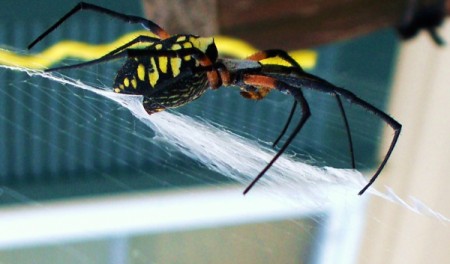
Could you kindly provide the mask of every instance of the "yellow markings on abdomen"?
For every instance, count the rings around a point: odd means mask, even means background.
[[[159,56],[161,57],[158,57],[159,68],[162,73],[167,73],[168,69],[168,57],[164,56]]]
[[[179,44],[173,44],[171,47],[172,50],[178,50],[182,49],[182,46]]]
[[[156,65],[155,59],[156,58],[152,57],[150,58],[150,62],[152,66],[153,71],[151,72],[149,72],[149,82],[152,87],[156,87],[155,86],[159,78],[159,72]]]
[[[139,80],[144,81],[145,79],[145,66],[143,64],[139,64],[137,68],[137,75]]]
[[[182,42],[186,40],[186,36],[179,36],[176,41],[177,42]]]
[[[183,48],[187,48],[186,49],[194,47],[192,46],[194,45],[190,42],[186,42],[184,43],[183,44]],[[186,55],[185,57],[184,55],[184,60],[187,61],[189,61],[190,60],[192,56],[190,55]]]
[[[131,84],[134,89],[138,88],[137,87],[137,81],[135,77],[131,80]]]
[[[170,58],[170,65],[172,70],[173,76],[174,77],[176,77],[180,72],[181,64],[182,62],[180,58],[174,57],[176,58]]]
[[[184,44],[183,42],[183,47],[186,48],[192,48],[193,46],[194,45],[190,42],[185,42]]]

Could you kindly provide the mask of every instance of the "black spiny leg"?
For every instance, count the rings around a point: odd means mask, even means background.
[[[351,158],[351,164],[353,169],[357,168],[356,167],[354,155],[353,141],[352,140],[351,132],[348,120],[340,96],[336,94],[335,98],[336,98],[338,104],[339,110],[340,108],[341,115],[343,118],[344,123],[346,131],[347,131],[347,137],[349,145],[349,149]]]
[[[290,85],[302,87],[313,90],[333,95],[334,96],[339,96],[346,99],[351,103],[359,106],[365,109],[372,114],[380,118],[394,130],[394,135],[390,145],[381,163],[376,171],[369,181],[369,183],[357,194],[361,195],[373,184],[383,169],[391,155],[393,150],[400,135],[401,129],[402,128],[401,124],[387,114],[382,111],[371,104],[358,97],[351,92],[345,89],[337,87],[326,81],[320,78],[310,74],[304,72],[304,76],[299,76],[298,81],[297,79],[298,84],[294,83],[290,83]],[[309,85],[304,85],[306,80]]]
[[[66,20],[78,12],[84,10],[89,10],[114,17],[128,23],[132,23],[141,24],[142,26],[158,36],[160,39],[165,39],[171,36],[168,33],[158,25],[151,21],[140,17],[122,14],[112,10],[99,6],[83,2],[80,2],[71,10],[43,33],[38,37],[31,43],[29,44],[28,49],[30,49],[63,23]]]
[[[287,120],[281,132],[274,142],[273,141],[272,147],[275,147],[286,132],[288,128],[290,123],[291,123],[293,115],[294,115],[297,106],[297,102],[294,98],[294,102]]]
[[[277,49],[272,49],[268,50],[260,51],[246,58],[250,60],[260,61],[265,59],[278,57],[279,58],[290,64],[294,68],[288,68],[291,72],[298,75],[302,75],[304,71],[297,61],[294,60],[286,51]],[[344,121],[345,126],[348,138],[349,146],[349,150],[351,157],[351,164],[353,169],[355,168],[355,164],[354,151],[352,139],[351,132],[346,114],[341,101],[338,94],[336,95],[336,99],[342,116]],[[275,147],[284,135],[288,128],[293,116],[295,112],[296,106],[299,101],[295,100],[292,107],[291,111],[285,124],[281,132],[274,142],[272,147]],[[297,93],[302,93],[300,89]]]
[[[202,52],[196,48],[192,48],[177,50],[167,50],[145,49],[134,49],[130,48],[121,51],[114,54],[109,55],[96,59],[76,64],[63,66],[44,70],[48,72],[55,71],[84,67],[86,66],[93,65],[125,57],[150,57],[154,56],[179,57],[187,56],[197,54],[201,57]]]
[[[291,70],[295,73],[300,74],[298,73],[304,72],[302,68],[286,51],[277,49],[266,50],[260,51],[252,55],[247,57],[246,59],[257,61],[261,61],[265,59],[273,58],[277,57],[283,60],[288,63],[292,66]],[[281,132],[274,142],[273,141],[272,147],[275,147],[284,135],[288,128],[294,114],[298,101],[294,100],[293,106],[286,122]],[[301,90],[298,92],[302,93]]]
[[[345,98],[351,102],[358,105],[362,107],[376,116],[377,116],[387,123],[394,131],[394,135],[390,145],[386,154],[383,160],[379,166],[375,173],[369,181],[369,183],[357,194],[361,195],[373,184],[383,169],[391,155],[394,148],[399,137],[401,130],[401,124],[385,113],[372,105],[361,99],[352,93],[342,88],[334,87],[333,92],[335,95],[339,95]]]
[[[300,105],[302,110],[302,116],[299,122],[293,131],[277,153],[261,172],[254,179],[244,191],[243,193],[244,195],[250,191],[251,189],[274,163],[284,152],[298,133],[299,133],[311,114],[310,111],[309,106],[300,89],[292,87],[285,83],[268,76],[260,75],[252,75],[248,74],[243,77],[243,82],[248,85],[253,86],[265,87],[271,89],[276,89],[282,91],[289,91],[290,93]]]
[[[111,55],[113,55],[128,48],[135,44],[140,43],[151,43],[149,44],[161,42],[161,40],[157,38],[152,37],[143,35],[141,35],[130,41],[102,56],[103,57],[107,57]]]

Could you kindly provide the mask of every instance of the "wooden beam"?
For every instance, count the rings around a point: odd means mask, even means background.
[[[242,0],[233,5],[229,5],[229,1],[218,0],[219,22],[221,33],[232,35],[251,42],[261,48],[280,47],[286,49],[309,47],[340,40],[369,33],[379,29],[399,25],[405,15],[407,7],[407,1],[401,0],[350,0],[346,1],[288,0],[281,1],[273,0],[260,1],[256,0]],[[435,0],[420,1],[423,5],[435,4]],[[447,0],[447,14],[450,14],[450,0]]]
[[[205,1],[195,0],[180,1],[170,0],[143,0],[147,15],[174,33],[186,33],[190,32],[202,35],[209,35],[218,33],[240,38],[249,42],[262,49],[270,48],[295,49],[309,47],[362,35],[379,29],[398,26],[406,15],[408,8],[408,1],[402,0],[337,0],[333,1],[317,0],[242,0],[238,1],[220,0],[209,0]],[[441,0],[410,0],[420,5],[429,6]],[[446,0],[446,13],[450,15],[450,0]]]

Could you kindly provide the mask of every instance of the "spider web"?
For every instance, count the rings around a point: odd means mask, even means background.
[[[408,210],[447,222],[448,218],[434,211],[412,196],[407,202],[389,188],[378,191],[372,187],[361,197],[356,194],[372,174],[368,169],[377,166],[369,162],[364,147],[356,151],[357,168],[364,172],[337,168],[350,168],[346,141],[336,142],[336,138],[346,138],[337,108],[329,108],[336,102],[323,96],[312,107],[313,115],[302,133],[248,195],[243,196],[242,191],[275,154],[270,145],[283,125],[292,98],[271,94],[262,104],[245,101],[251,107],[245,108],[234,102],[243,98],[230,96],[222,90],[208,93],[205,97],[222,97],[224,101],[200,99],[192,104],[199,106],[194,112],[188,105],[179,109],[148,116],[142,109],[140,97],[114,94],[110,90],[111,80],[116,73],[110,64],[111,71],[92,68],[49,74],[18,67],[0,67],[0,78],[4,79],[0,92],[0,136],[0,155],[4,162],[1,173],[0,199],[7,197],[16,205],[0,207],[0,263],[20,263],[27,254],[33,263],[48,263],[48,259],[64,263],[175,263],[181,259],[162,262],[148,257],[153,252],[170,251],[166,255],[181,256],[201,255],[201,259],[190,263],[218,263],[222,259],[211,259],[210,254],[220,247],[228,257],[236,247],[240,247],[239,260],[232,263],[281,263],[278,252],[293,251],[298,264],[300,254],[310,255],[309,259],[302,259],[301,263],[355,263],[354,252],[359,245],[359,235],[367,198],[374,196],[395,203]],[[371,74],[362,76],[349,70],[351,62],[363,69],[373,61],[384,61],[390,49],[374,39],[350,47],[354,56],[342,60],[341,53],[326,52],[326,66],[320,65],[320,77],[339,76],[332,82],[361,90],[353,91],[372,103],[382,96],[379,79],[386,79],[386,75],[378,75],[379,69],[368,68]],[[41,32],[60,15],[79,1],[57,6],[62,9],[49,15],[54,4],[45,8],[43,2],[33,8],[31,1],[13,1],[25,16],[0,32],[1,39],[13,38],[12,47],[25,47],[33,36]],[[79,15],[80,24],[67,23],[41,44],[44,48],[63,39],[79,40],[88,43],[103,43],[135,29],[106,18],[107,23],[100,23],[89,14]],[[221,243],[215,244],[192,233],[175,238],[186,242],[180,246],[170,243],[157,248],[147,243],[133,243],[125,237],[157,234],[158,240],[167,241],[161,233],[222,227],[228,225],[275,221],[288,219],[275,227],[281,235],[272,234],[270,224],[262,223],[254,234],[231,228],[216,234]],[[354,139],[366,145],[379,145],[383,136],[367,133],[375,127],[374,122],[353,114],[351,108],[346,105]],[[30,196],[30,192],[19,188],[20,184],[39,185],[42,181],[20,164],[25,164],[48,177],[45,188],[33,190],[43,196],[50,188],[58,194],[68,193],[77,199],[65,199],[60,203]],[[201,208],[207,216],[229,211],[247,222],[195,218]],[[250,210],[259,207],[262,215],[274,213],[273,201],[285,207],[279,219],[269,217],[256,219]],[[112,185],[122,193],[132,196],[129,202],[114,198],[109,189],[98,191],[106,183]],[[138,15],[141,7],[130,2],[117,3],[115,9]],[[84,181],[94,185],[80,198],[69,193]],[[167,213],[190,223],[169,230]],[[84,228],[83,236],[63,236],[55,230],[63,229],[70,234],[77,223]],[[131,222],[139,227],[151,222],[159,228],[137,232],[130,226],[121,226],[124,222]],[[380,222],[377,214],[368,217],[387,226],[395,233],[404,231],[393,221]],[[306,247],[306,253],[293,246],[303,244],[302,233],[317,246]],[[26,233],[39,233],[29,244],[24,244],[18,235]],[[31,23],[28,17],[35,17],[40,10],[49,20],[45,22]],[[383,241],[374,241],[390,255],[395,250]],[[46,204],[61,206],[65,217],[55,213]],[[17,172],[16,182],[9,182],[5,175],[11,174],[13,166]],[[17,17],[6,1],[5,15]],[[318,249],[328,252],[318,259],[311,255]],[[182,208],[189,197],[194,197],[193,207]],[[78,208],[70,205],[73,200],[89,206]],[[104,248],[111,254],[109,259],[100,259]],[[3,147],[8,140],[16,148],[6,151]],[[103,179],[100,183],[90,180],[91,173]],[[141,180],[134,184],[127,179],[139,175]],[[62,174],[69,184],[57,185]],[[190,245],[201,245],[204,251],[194,251]],[[251,259],[240,258],[250,248]],[[95,243],[99,239],[110,239],[109,244]],[[5,251],[5,243],[10,245],[15,254]],[[162,196],[168,198],[151,200],[148,196]],[[101,157],[99,165],[92,160],[95,156]],[[97,140],[100,148],[88,145]],[[348,235],[352,241],[350,249],[346,242]],[[206,188],[213,195],[203,196]],[[169,206],[167,199],[180,206]],[[27,251],[36,246],[44,250]],[[103,5],[110,7],[111,1],[104,1]],[[10,228],[21,225],[22,231]],[[61,167],[65,161],[67,166],[66,172]],[[20,50],[14,50],[20,54],[29,54]],[[91,215],[99,216],[96,223]],[[161,188],[153,191],[153,184]],[[5,241],[5,237],[18,239]],[[239,207],[248,202],[249,207]],[[305,94],[309,102],[312,96]],[[133,218],[122,216],[129,213]],[[119,147],[123,153],[116,154]]]
[[[159,144],[166,145],[196,160],[208,168],[245,185],[268,163],[276,152],[272,149],[256,141],[245,138],[207,121],[172,112],[163,112],[149,116],[142,107],[142,96],[128,95],[113,93],[108,86],[94,86],[59,73],[48,73],[20,67],[0,66],[9,70],[25,72],[32,77],[42,77],[76,89],[83,89],[102,96],[117,103],[130,111],[135,118],[147,126],[155,132],[154,137],[147,139]],[[367,184],[367,180],[360,172],[353,170],[328,167],[319,167],[302,162],[299,158],[294,156],[285,155],[280,157],[273,166],[260,181],[255,189],[264,188],[263,192],[269,192],[291,200],[302,199],[306,197],[311,197],[324,203],[330,202],[328,193],[331,189],[355,193]],[[366,192],[402,206],[414,212],[434,217],[447,223],[449,219],[428,207],[412,196],[410,204],[398,196],[392,189],[386,188],[386,192],[381,192],[372,187]]]
[[[41,141],[54,149],[56,161],[49,161],[57,169],[58,159],[65,155],[71,155],[73,169],[90,158],[85,154],[91,151],[106,158],[105,169],[117,162],[128,168],[127,175],[142,174],[144,181],[155,182],[170,189],[183,192],[189,190],[189,186],[177,185],[177,181],[162,176],[167,171],[175,171],[176,177],[190,179],[220,194],[226,186],[214,177],[224,177],[237,186],[226,198],[235,197],[243,198],[235,204],[246,202],[265,194],[271,197],[264,201],[261,211],[269,211],[271,199],[288,206],[291,212],[283,215],[284,219],[291,219],[278,228],[284,236],[279,241],[296,236],[295,230],[305,231],[310,239],[317,237],[318,233],[304,225],[300,218],[309,218],[312,223],[333,233],[338,223],[326,223],[324,213],[330,206],[338,204],[343,211],[339,214],[360,215],[364,208],[361,204],[354,206],[354,199],[363,204],[367,197],[376,196],[399,205],[416,213],[429,216],[444,222],[450,220],[412,197],[408,202],[398,196],[389,187],[381,192],[372,187],[361,197],[356,194],[367,182],[368,172],[364,175],[357,171],[324,166],[331,157],[337,157],[338,165],[348,166],[348,153],[312,140],[304,140],[308,149],[316,149],[320,143],[319,158],[303,154],[297,154],[299,148],[294,146],[280,158],[248,195],[242,197],[242,191],[276,153],[270,146],[270,139],[276,136],[263,137],[264,120],[247,119],[244,123],[258,122],[259,132],[246,132],[249,128],[231,129],[229,117],[234,115],[240,120],[264,110],[255,104],[255,111],[239,115],[240,108],[236,107],[229,110],[217,103],[194,102],[217,115],[217,119],[211,120],[202,115],[181,109],[182,113],[175,111],[168,111],[148,116],[142,107],[142,97],[112,93],[110,88],[111,78],[115,72],[98,68],[78,69],[71,72],[48,73],[19,67],[0,66],[1,75],[11,74],[14,78],[0,91],[4,99],[26,109],[27,114],[32,115],[30,127],[20,126],[5,114],[0,116],[1,121],[21,131],[37,141]],[[102,148],[95,150],[83,141],[87,137],[96,137],[100,141],[112,142],[124,149],[133,157],[151,156],[154,162],[162,165],[148,170],[128,159],[114,156],[114,151],[108,142],[101,144]],[[103,171],[101,166],[92,166],[92,171],[126,192],[138,194],[143,190],[110,171]],[[273,255],[278,249],[256,239],[240,235],[239,231],[233,231],[232,241],[243,245],[252,244],[262,252],[261,258]],[[21,204],[30,204],[37,207],[44,206],[39,201],[29,197],[25,193],[6,184],[2,188],[2,196],[10,196]],[[58,245],[57,250],[84,263],[97,263],[89,254],[73,245]],[[122,207],[136,207],[139,213],[150,211],[153,217],[158,218],[160,203],[153,207],[143,197],[139,197],[137,205],[127,204]],[[33,122],[42,123],[56,131],[55,140],[34,134],[38,126],[33,126]],[[197,218],[190,228],[213,227],[230,224],[215,218],[200,224]],[[133,259],[146,263],[146,248],[132,245]],[[98,226],[93,223],[87,236],[96,238],[112,235],[101,230],[102,222]],[[316,262],[329,263],[339,255],[343,259],[352,259],[335,253],[327,253]],[[1,217],[5,235],[10,224],[21,220],[9,218],[7,214]],[[352,133],[355,138],[377,141],[381,138],[374,139],[363,130]],[[66,238],[58,234],[41,234],[42,237],[56,238],[62,241],[72,242],[74,237]],[[82,145],[87,150],[79,155],[70,154],[74,144]],[[114,215],[107,222],[116,229],[121,223],[120,216]],[[315,104],[313,115],[330,115],[330,109],[322,110]],[[126,242],[119,239],[113,242],[112,248],[120,252]],[[184,213],[181,217],[188,219],[191,211],[176,207],[167,210]],[[361,221],[350,221],[347,216],[334,221],[344,221],[356,229]],[[59,103],[40,102],[39,92]],[[137,139],[150,143],[153,149],[136,146]],[[324,124],[325,128],[336,127],[341,130],[342,124],[338,121]],[[198,168],[217,173],[205,176],[197,172]],[[62,135],[70,139],[69,145],[60,144]],[[81,129],[83,134],[71,134],[73,126]],[[50,110],[47,116],[36,110],[44,107]],[[364,120],[351,118],[353,124],[365,124]],[[125,227],[117,235],[134,233]],[[15,144],[25,150],[24,143],[16,139]],[[323,242],[322,248],[332,248],[331,242]],[[241,212],[233,206],[230,211],[237,215]],[[208,202],[202,200],[196,200],[198,207]],[[148,231],[161,232],[165,223],[160,223],[160,229]],[[34,166],[39,167],[39,161],[29,160]],[[245,221],[251,222],[253,218],[244,214]],[[34,242],[46,244],[39,236]],[[147,215],[141,215],[145,222],[150,222]],[[113,258],[120,259],[120,253],[115,253]],[[234,101],[225,93],[225,100]],[[116,65],[108,65],[107,69],[114,69]],[[329,104],[331,100],[319,103],[323,105]],[[267,221],[274,221],[274,218],[266,218]],[[184,163],[191,165],[188,170]],[[33,227],[40,225],[38,220]],[[219,194],[213,199],[220,199]],[[312,118],[311,123],[318,122]],[[176,199],[176,194],[170,193]]]

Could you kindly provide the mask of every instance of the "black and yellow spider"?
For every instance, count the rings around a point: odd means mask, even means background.
[[[353,169],[355,167],[353,149],[349,126],[341,100],[341,96],[350,102],[360,106],[380,118],[394,129],[395,133],[386,155],[369,182],[358,194],[363,194],[366,190],[376,179],[385,165],[393,150],[401,131],[401,125],[387,114],[353,94],[303,70],[298,63],[282,50],[269,50],[257,52],[243,60],[222,59],[218,57],[218,52],[213,38],[186,34],[170,35],[163,29],[153,22],[144,18],[123,14],[92,4],[81,2],[76,6],[30,44],[27,48],[31,48],[75,13],[82,10],[89,10],[114,17],[129,23],[138,23],[153,33],[155,37],[141,35],[98,59],[77,64],[49,69],[46,71],[53,71],[72,68],[76,68],[126,57],[126,61],[115,77],[113,89],[116,93],[143,95],[143,106],[149,115],[170,108],[179,107],[200,97],[208,88],[216,89],[222,86],[231,86],[240,87],[241,95],[248,99],[259,100],[264,98],[270,91],[274,89],[293,96],[295,101],[286,125],[274,145],[284,136],[298,102],[301,107],[302,116],[299,122],[277,153],[262,171],[255,178],[245,190],[245,195],[273,164],[292,142],[310,116],[310,111],[308,103],[302,93],[302,89],[310,89],[332,95],[336,98],[345,123],[348,136]],[[263,59],[277,57],[285,61],[289,66],[260,63]],[[145,48],[133,48],[132,46],[139,43],[148,44]]]

